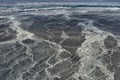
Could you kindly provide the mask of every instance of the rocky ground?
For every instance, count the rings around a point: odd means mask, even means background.
[[[120,40],[119,33],[120,35],[119,29],[120,31],[119,25],[120,27],[119,20],[120,15],[113,15],[113,12],[115,13],[115,11],[100,11],[97,12],[92,10],[85,13],[82,13],[77,10],[76,12],[71,10],[65,11],[69,13],[61,13],[60,12],[61,10],[56,11],[61,14],[57,14],[56,15],[54,11],[49,11],[47,16],[45,13],[44,15],[42,10],[41,12],[42,14],[37,15],[35,14],[27,13],[27,15],[22,13],[13,15],[5,16],[1,16],[0,19],[0,80],[119,80],[120,70]],[[79,11],[83,11],[85,10],[81,10]],[[54,12],[54,14],[50,14],[53,13]]]

